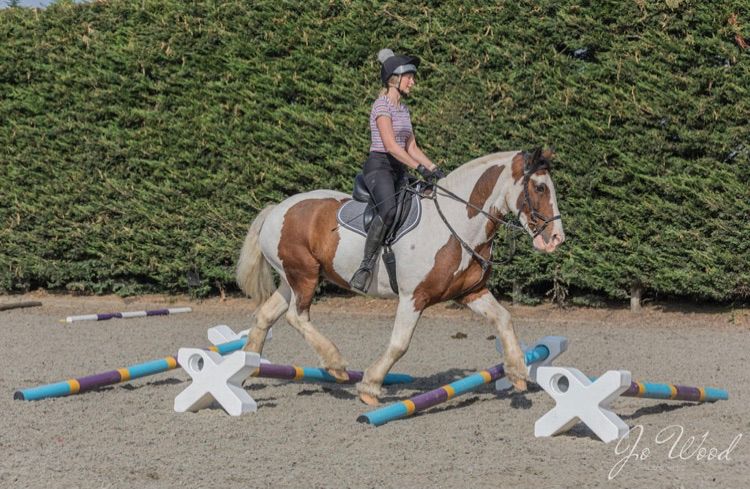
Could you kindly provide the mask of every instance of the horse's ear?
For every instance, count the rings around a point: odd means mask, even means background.
[[[541,155],[542,159],[547,161],[547,163],[551,163],[554,159],[556,155],[555,154],[554,147],[550,146],[549,148],[544,150]]]
[[[532,152],[528,159],[526,159],[524,167],[524,173],[528,174],[534,171],[541,155],[542,151],[542,147],[536,147]]]

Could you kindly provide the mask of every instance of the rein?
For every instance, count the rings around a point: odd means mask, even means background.
[[[514,235],[525,229],[521,226],[504,220],[490,214],[460,197],[438,184],[435,183],[431,185],[442,192],[439,195],[437,191],[429,195],[422,194],[422,198],[428,198],[434,201],[438,214],[452,235],[471,256],[479,263],[482,270],[482,278],[492,265],[501,265],[507,263],[507,261],[495,261],[486,259],[477,253],[469,244],[465,242],[450,224],[444,215],[437,199],[438,195],[449,197],[468,206],[477,211],[486,217],[496,225],[500,225],[506,228],[515,231]],[[492,250],[493,242],[490,242],[490,258],[492,255]]]

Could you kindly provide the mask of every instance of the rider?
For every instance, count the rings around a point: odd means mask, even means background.
[[[367,288],[384,236],[394,221],[397,203],[396,198],[398,182],[403,178],[407,167],[415,169],[428,181],[436,181],[446,175],[420,150],[415,139],[408,109],[401,99],[407,97],[415,83],[414,77],[421,61],[416,57],[395,54],[389,49],[383,49],[377,54],[381,65],[381,79],[384,87],[373,104],[370,115],[371,144],[369,156],[364,165],[363,173],[366,185],[375,203],[377,214],[372,221],[367,235],[362,263],[351,279],[350,284],[352,288],[364,292]]]

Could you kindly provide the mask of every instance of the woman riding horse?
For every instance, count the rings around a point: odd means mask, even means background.
[[[420,220],[414,229],[393,244],[399,288],[397,294],[393,292],[382,260],[377,260],[376,236],[372,228],[366,239],[370,255],[364,258],[369,269],[361,283],[369,295],[399,300],[389,346],[366,371],[357,388],[360,400],[371,405],[377,405],[384,377],[407,350],[421,313],[431,305],[450,300],[460,302],[492,322],[503,345],[506,376],[518,390],[525,390],[527,373],[524,357],[508,312],[485,286],[491,271],[492,242],[505,214],[515,214],[531,238],[535,250],[553,252],[565,240],[550,172],[552,153],[536,150],[532,152],[513,151],[490,154],[469,161],[441,179],[429,198],[423,198]],[[334,343],[318,331],[311,322],[309,311],[321,276],[344,289],[352,289],[346,279],[364,266],[357,266],[362,256],[363,236],[337,224],[337,212],[352,196],[333,190],[315,190],[294,195],[262,209],[251,224],[243,245],[237,267],[237,282],[245,293],[258,302],[245,350],[261,354],[269,328],[283,315],[320,356],[322,366],[338,380],[347,380],[346,361]],[[366,163],[372,183],[367,185],[383,202],[394,193],[393,178],[404,165],[415,167],[427,178],[441,177],[441,172],[418,150],[412,132],[398,143],[398,134],[406,130],[395,122],[402,105],[392,104],[389,98],[386,106],[373,111],[375,124],[383,144],[382,150]],[[385,55],[381,58],[388,81],[397,70],[396,87],[387,87],[393,97],[411,89],[417,59]],[[274,269],[280,279],[277,287],[274,282]],[[388,190],[382,193],[379,185],[388,186]],[[372,274],[372,283],[365,287]]]
[[[404,177],[406,167],[415,169],[427,180],[435,181],[445,177],[443,173],[422,151],[417,144],[413,131],[409,111],[401,99],[407,97],[415,83],[415,76],[420,60],[414,56],[396,55],[389,49],[383,49],[377,54],[382,66],[380,74],[384,87],[373,104],[370,115],[371,146],[369,155],[364,165],[363,172],[366,185],[373,199],[377,213],[371,224],[367,234],[364,250],[364,258],[349,283],[352,288],[362,292],[367,290],[384,236],[393,224],[397,207],[396,195],[399,183]]]

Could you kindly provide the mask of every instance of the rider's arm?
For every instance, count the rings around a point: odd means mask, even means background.
[[[421,163],[396,143],[391,117],[381,116],[376,118],[376,124],[385,148],[387,152],[393,156],[402,163],[411,168],[416,169]]]
[[[412,134],[407,141],[406,146],[406,150],[409,155],[429,170],[431,171],[435,169],[436,165],[427,157],[417,145],[415,137]]]

